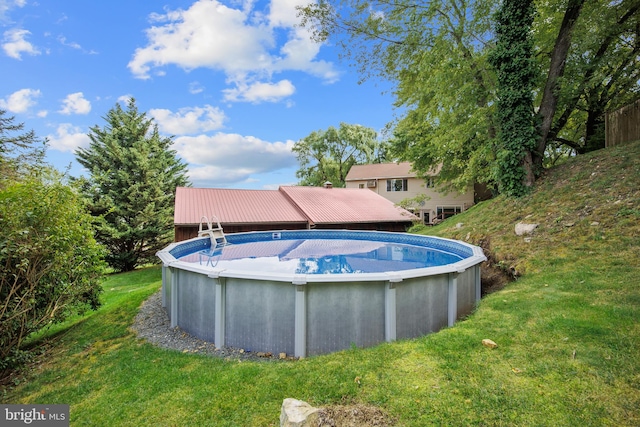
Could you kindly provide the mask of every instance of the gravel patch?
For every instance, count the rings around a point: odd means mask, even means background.
[[[243,349],[229,347],[217,348],[213,343],[202,340],[191,335],[178,327],[171,328],[169,318],[166,311],[162,306],[162,300],[160,291],[153,295],[142,304],[135,318],[131,328],[139,337],[158,347],[188,353],[200,354],[208,356],[240,361],[248,360],[265,362],[269,361],[296,360],[290,355],[283,359],[277,354],[247,351]]]

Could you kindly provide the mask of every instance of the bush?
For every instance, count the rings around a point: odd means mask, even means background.
[[[73,190],[56,179],[49,181],[38,178],[28,178],[22,181],[5,183],[0,190],[0,331],[0,378],[29,358],[20,346],[28,335],[50,324],[65,320],[69,315],[99,307],[100,279],[104,270],[103,251],[93,238],[90,215],[85,212],[80,198]]]

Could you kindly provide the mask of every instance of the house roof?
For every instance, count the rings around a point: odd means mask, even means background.
[[[409,162],[370,164],[360,165],[353,165],[350,169],[344,181],[352,181],[376,179],[405,178],[414,178],[418,176],[412,169],[412,164]],[[438,166],[427,175],[436,175],[442,167]]]
[[[232,189],[177,187],[176,192],[174,219],[174,225],[186,225],[199,224],[202,216],[206,216],[211,220],[214,214],[221,223],[230,224],[257,223],[307,223],[307,218],[296,206],[291,204],[287,197],[281,192],[277,190],[254,190]]]
[[[283,186],[276,190],[253,190],[179,187],[176,190],[174,225],[188,225],[199,224],[203,215],[211,219],[214,214],[222,224],[237,224],[300,223],[321,224],[407,222],[416,219],[410,212],[396,206],[390,201],[371,191],[358,189],[290,186]]]
[[[390,222],[404,222],[416,219],[409,212],[396,206],[390,201],[372,191],[352,188],[332,188],[297,186],[282,186],[279,190],[288,196],[290,200],[300,208],[313,224],[353,223]]]
[[[362,165],[353,165],[350,169],[345,179],[347,181],[362,180],[388,178],[403,178],[416,177],[415,173],[411,171],[411,162],[401,162],[397,163],[393,163],[368,164]]]

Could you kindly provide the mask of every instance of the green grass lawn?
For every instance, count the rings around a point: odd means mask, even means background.
[[[47,350],[33,367],[33,371],[3,390],[2,403],[70,403],[72,426],[277,426],[283,398],[292,397],[320,406],[357,403],[381,407],[400,426],[459,425],[528,426],[640,426],[640,142],[576,158],[546,173],[530,197],[520,200],[497,199],[482,203],[436,227],[419,231],[479,243],[488,248],[500,266],[519,275],[518,280],[484,298],[475,313],[451,327],[425,337],[295,361],[273,362],[230,361],[156,348],[137,338],[129,328],[140,304],[160,287],[161,273],[158,266],[106,278],[103,306],[100,310],[56,327],[34,340]],[[514,224],[521,221],[541,224],[528,241],[514,234]],[[486,337],[499,345],[491,350],[480,343]]]

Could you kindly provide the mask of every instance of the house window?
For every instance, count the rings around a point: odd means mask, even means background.
[[[437,218],[441,220],[443,220],[450,217],[455,215],[461,213],[463,207],[459,206],[438,206],[437,209]]]
[[[364,189],[364,184],[360,183],[362,184],[358,184],[358,188],[360,189]]]
[[[407,179],[391,179],[386,181],[387,183],[387,191],[390,192],[403,191],[407,191]]]
[[[425,187],[428,188],[434,188],[435,186],[434,178],[427,178],[425,181]]]

